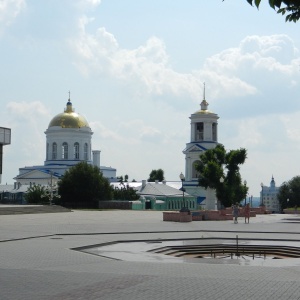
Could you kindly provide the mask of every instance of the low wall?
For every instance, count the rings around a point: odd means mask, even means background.
[[[186,212],[163,212],[163,221],[181,222],[191,222],[192,220],[192,215],[190,213]]]
[[[284,214],[300,214],[300,210],[297,210],[293,209],[295,210],[287,209],[283,209]]]
[[[127,210],[131,210],[132,208],[132,203],[128,201],[99,201],[99,209],[116,209]]]

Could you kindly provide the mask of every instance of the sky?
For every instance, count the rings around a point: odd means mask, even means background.
[[[0,126],[12,128],[12,144],[4,147],[2,184],[13,182],[21,167],[43,164],[46,156],[46,139],[44,133],[53,117],[64,110],[70,92],[74,110],[86,117],[93,132],[92,149],[101,151],[101,165],[117,168],[117,176],[129,174],[129,181],[147,179],[152,169],[163,169],[167,181],[179,180],[179,174],[185,170],[185,158],[182,151],[190,140],[190,115],[199,109],[203,96],[203,82],[206,87],[206,97],[210,110],[219,115],[218,140],[227,150],[247,148],[247,160],[241,168],[242,179],[247,181],[250,195],[258,196],[261,189],[260,184],[269,185],[273,174],[277,186],[299,174],[300,158],[300,23],[288,23],[263,1],[259,10],[244,1],[228,0],[175,0],[0,0]]]

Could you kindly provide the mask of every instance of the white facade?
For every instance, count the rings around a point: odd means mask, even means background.
[[[272,212],[280,212],[280,206],[279,201],[277,197],[279,191],[279,187],[276,187],[276,186],[273,175],[270,184],[270,186],[262,186],[262,189],[260,193],[261,200],[261,204],[263,204],[266,208],[266,210],[268,210]]]
[[[200,105],[201,109],[190,115],[191,125],[190,141],[186,145],[186,147],[183,151],[185,158],[185,176],[184,187],[187,193],[198,198],[198,202],[206,209],[216,209],[216,198],[214,190],[208,189],[206,190],[202,187],[198,187],[198,175],[196,169],[196,165],[199,161],[199,156],[207,150],[215,148],[218,143],[218,115],[208,110],[208,103],[205,99],[205,89],[204,92],[204,96]]]
[[[99,167],[104,177],[108,178],[111,181],[116,181],[116,169],[109,167],[100,167],[100,150],[93,150],[93,158],[92,155],[92,137],[93,133],[86,119],[82,116],[75,112],[69,99],[66,105],[64,112],[57,115],[51,120],[47,129],[45,132],[46,136],[46,157],[44,165],[33,166],[21,168],[19,170],[19,175],[14,178],[18,183],[25,185],[29,185],[33,184],[48,185],[50,181],[56,183],[63,174],[71,167],[82,161],[86,161],[88,164],[92,164]]]
[[[9,128],[0,127],[0,182],[1,184],[2,177],[2,173],[3,155],[3,146],[11,144],[11,129]]]

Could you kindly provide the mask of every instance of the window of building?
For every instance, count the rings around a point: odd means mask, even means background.
[[[79,159],[79,144],[77,141],[74,145],[74,159]]]
[[[46,146],[46,160],[50,159],[49,158],[49,143],[47,143]]]
[[[68,159],[68,145],[65,141],[62,145],[62,159]]]
[[[54,142],[52,145],[52,159],[55,160],[57,159],[57,144]]]
[[[217,141],[217,123],[213,123],[212,126],[212,139],[213,141]]]
[[[193,161],[192,170],[192,178],[198,178],[198,174],[199,176],[197,169],[196,171],[196,166],[201,162],[199,161],[195,161],[194,163]]]
[[[88,145],[86,142],[84,145],[84,160],[88,160]]]
[[[195,137],[195,141],[202,141],[204,138],[204,126],[203,122],[198,122],[200,123],[196,123]]]

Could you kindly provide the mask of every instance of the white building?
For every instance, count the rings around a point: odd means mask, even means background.
[[[277,196],[279,191],[279,187],[276,187],[276,186],[273,175],[270,184],[270,186],[264,186],[262,183],[262,189],[260,193],[261,200],[261,204],[264,205],[265,205],[266,209],[272,212],[280,212],[280,205]]]
[[[202,205],[206,209],[216,209],[216,200],[215,191],[209,188],[206,190],[202,187],[198,186],[198,175],[196,169],[196,165],[199,161],[199,156],[207,150],[215,148],[218,143],[218,115],[208,110],[208,103],[205,98],[205,85],[203,99],[200,105],[201,109],[190,115],[191,125],[190,141],[186,145],[186,147],[183,151],[185,158],[185,175],[184,188],[188,194],[197,197],[197,202]]]
[[[45,185],[54,185],[68,169],[80,162],[85,161],[88,163],[99,167],[104,177],[108,178],[111,181],[116,181],[116,169],[109,167],[100,166],[100,150],[96,150],[92,151],[92,137],[93,133],[85,117],[75,112],[69,99],[63,112],[58,114],[52,118],[45,132],[46,136],[46,157],[44,165],[31,166],[27,166],[19,169],[19,174],[14,178],[16,181],[16,186],[36,184]]]
[[[9,128],[0,127],[0,184],[1,182],[2,177],[2,173],[3,155],[3,146],[11,144],[11,129]]]

